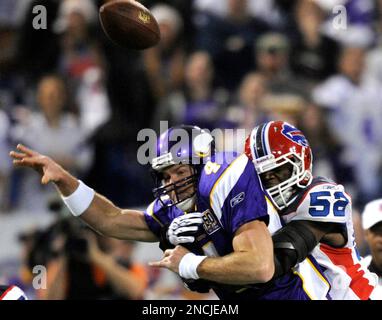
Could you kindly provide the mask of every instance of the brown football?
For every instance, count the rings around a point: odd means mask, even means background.
[[[151,12],[139,2],[132,0],[118,0],[114,1],[108,2],[101,7],[99,11],[99,15],[102,27],[107,36],[116,44],[125,48],[140,50],[146,49],[156,45],[160,39],[160,32],[158,24]]]

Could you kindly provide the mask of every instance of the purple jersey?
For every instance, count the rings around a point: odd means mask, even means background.
[[[199,181],[196,205],[195,211],[204,212],[204,231],[201,235],[196,237],[196,241],[203,254],[210,256],[223,256],[233,252],[232,241],[237,230],[244,224],[254,220],[261,220],[266,223],[271,233],[277,231],[281,226],[280,218],[270,203],[262,189],[258,176],[252,163],[245,155],[237,156],[231,163],[225,161],[213,162],[214,158],[205,165]],[[303,290],[303,279],[291,271],[289,274],[277,279],[271,283],[236,287],[221,285],[214,287],[215,293],[222,299],[248,299],[283,300],[287,299],[302,300],[310,300],[309,295]],[[151,231],[159,237],[161,227],[170,224],[174,218],[185,213],[176,207],[162,207],[160,200],[155,200],[148,208],[145,213],[146,221]],[[227,159],[232,159],[232,154],[220,158]],[[202,254],[195,249],[195,254]]]

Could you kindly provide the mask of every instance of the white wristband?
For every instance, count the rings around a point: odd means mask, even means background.
[[[63,201],[65,204],[70,210],[73,215],[77,217],[81,215],[90,205],[94,197],[95,193],[93,189],[89,187],[80,180],[77,181],[79,181],[79,185],[75,191],[70,195],[66,197],[62,196]]]
[[[199,275],[197,273],[197,268],[199,265],[207,256],[199,256],[192,253],[187,253],[181,260],[179,266],[179,275],[183,278],[188,279],[192,279],[196,280],[199,279]]]

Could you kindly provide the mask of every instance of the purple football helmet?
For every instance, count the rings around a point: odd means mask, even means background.
[[[184,211],[188,211],[194,202],[197,183],[200,176],[203,165],[215,154],[215,143],[212,135],[208,132],[196,126],[186,125],[181,125],[170,128],[159,137],[156,148],[157,157],[153,158],[151,164],[156,185],[156,187],[153,191],[155,197],[161,201],[166,207],[175,205]],[[190,175],[176,182],[165,184],[163,172],[167,169],[176,164],[185,164],[190,165],[192,171]],[[193,184],[195,187],[193,193],[184,197],[180,197],[180,191]],[[170,197],[171,192],[175,195],[172,200]]]

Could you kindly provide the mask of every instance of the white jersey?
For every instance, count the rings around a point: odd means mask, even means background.
[[[376,287],[370,297],[371,300],[382,300],[382,276],[378,277],[378,283]],[[362,257],[361,263],[362,265],[371,270],[370,265],[372,260],[372,256],[370,255],[363,258]]]
[[[319,177],[314,179],[311,185],[299,193],[296,199],[282,215],[285,224],[295,220],[305,220],[340,224],[343,228],[343,233],[347,238],[346,244],[340,248],[336,248],[327,244],[321,243],[316,246],[312,252],[312,255],[323,270],[325,275],[331,286],[329,293],[331,299],[340,300],[365,300],[369,299],[378,281],[377,275],[369,271],[366,267],[361,264],[361,258],[358,253],[355,242],[353,225],[352,220],[351,197],[345,192],[343,186],[334,183],[324,178]]]

